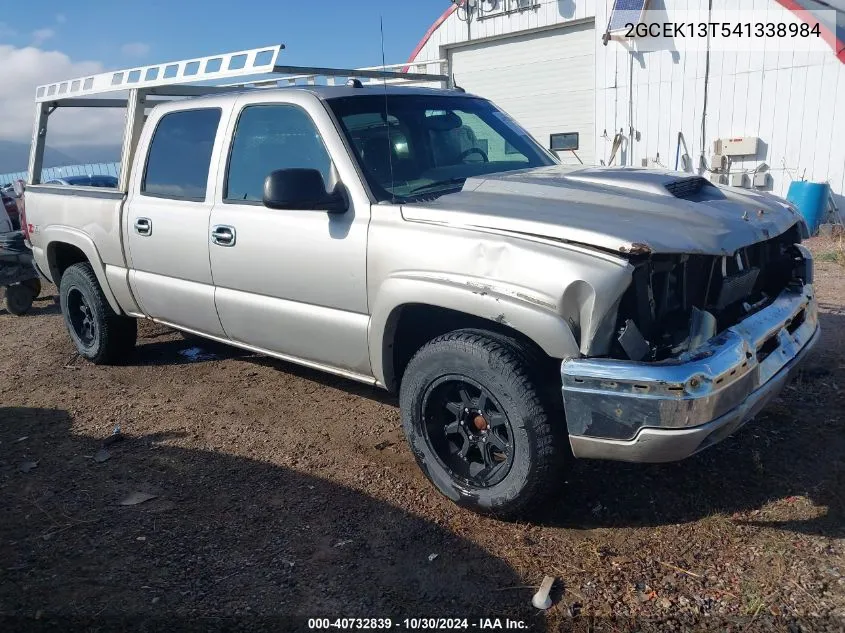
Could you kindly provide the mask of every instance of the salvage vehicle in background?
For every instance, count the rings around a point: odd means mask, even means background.
[[[303,68],[298,73],[353,77],[345,86],[300,85],[277,89],[185,86],[184,82],[275,72],[297,73],[297,69],[257,63],[265,49],[179,62],[177,76],[162,80],[164,64],[40,86],[27,196],[27,228],[39,268],[58,285],[66,327],[80,354],[95,363],[125,362],[136,342],[136,318],[146,318],[192,333],[399,392],[403,430],[420,466],[442,494],[473,509],[502,516],[515,516],[550,495],[562,479],[556,468],[571,457],[653,462],[681,460],[731,435],[778,393],[819,336],[811,254],[800,243],[807,229],[791,204],[769,194],[715,186],[699,176],[641,169],[565,168],[508,115],[486,100],[459,91],[396,86],[399,81],[447,82],[448,76]],[[122,174],[116,191],[37,184],[48,116],[54,107],[83,106],[91,95],[129,89]],[[91,107],[113,105],[114,99],[91,98]],[[245,66],[229,71],[237,54],[246,58]],[[384,84],[364,86],[361,79],[386,79]]]
[[[53,179],[44,184],[53,184],[73,186],[80,186],[104,188],[117,188],[118,184],[118,178],[108,175],[76,175]]]
[[[19,316],[29,311],[41,291],[40,278],[34,265],[31,251],[25,243],[24,233],[14,226],[8,215],[7,208],[0,210],[0,285],[4,290],[6,308],[12,314]],[[16,218],[18,214],[17,200],[22,193],[22,187],[19,193],[12,189],[7,190],[7,195],[14,205]]]
[[[20,230],[20,222],[19,213],[14,193],[11,187],[0,189],[0,201],[11,224],[12,230]]]

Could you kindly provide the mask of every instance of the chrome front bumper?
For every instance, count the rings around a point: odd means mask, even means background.
[[[818,312],[812,284],[799,289],[787,289],[770,305],[710,340],[703,346],[676,359],[652,363],[596,359],[573,359],[562,362],[561,370],[566,417],[573,452],[576,457],[639,462],[668,462],[683,459],[727,437],[756,415],[782,389],[797,366],[819,337]]]

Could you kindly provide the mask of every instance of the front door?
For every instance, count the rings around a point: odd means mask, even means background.
[[[370,212],[369,205],[353,195],[348,209],[343,215],[313,210],[272,210],[262,204],[264,178],[274,170],[288,168],[319,169],[328,191],[346,174],[348,180],[353,176],[351,164],[333,162],[326,146],[330,134],[338,155],[343,147],[325,110],[311,94],[290,94],[290,103],[268,103],[262,94],[243,95],[237,104],[232,129],[228,163],[222,176],[223,185],[211,215],[211,229],[221,237],[212,237],[210,260],[216,290],[215,303],[225,332],[233,341],[317,366],[345,370],[355,375],[370,376],[370,366],[367,339],[366,238]]]
[[[209,260],[209,218],[212,206],[209,175],[222,115],[220,107],[164,112],[155,126],[146,161],[136,161],[136,167],[142,170],[133,183],[126,219],[126,230],[130,264],[130,280],[134,292],[145,314],[160,321],[219,337],[225,336],[214,305],[214,291]]]

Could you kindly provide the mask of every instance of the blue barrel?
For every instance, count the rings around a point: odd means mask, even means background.
[[[796,206],[806,222],[811,235],[815,235],[829,207],[830,185],[826,183],[817,183],[802,181],[793,181],[788,191],[787,199]]]

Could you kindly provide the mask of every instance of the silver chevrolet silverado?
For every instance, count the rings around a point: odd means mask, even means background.
[[[66,327],[80,354],[96,363],[125,362],[136,342],[136,319],[145,318],[194,334],[398,392],[403,428],[418,463],[442,494],[477,511],[514,516],[550,494],[561,477],[556,468],[573,457],[644,462],[681,460],[731,435],[778,393],[819,336],[811,256],[801,244],[806,228],[793,206],[773,195],[715,186],[697,175],[629,168],[565,168],[516,122],[487,100],[456,91],[385,86],[351,86],[246,90],[167,102],[127,115],[136,123],[124,164],[131,165],[117,190],[32,184],[26,194],[26,227],[40,271],[57,284]]]

